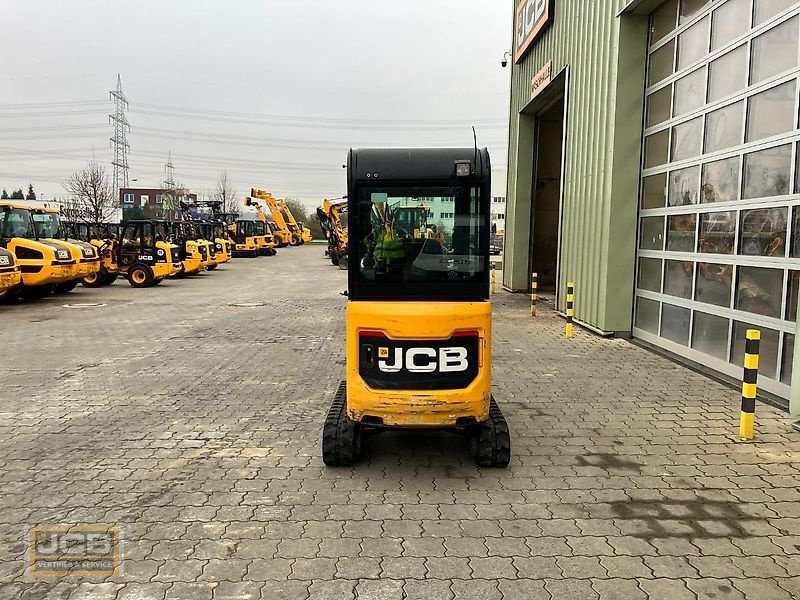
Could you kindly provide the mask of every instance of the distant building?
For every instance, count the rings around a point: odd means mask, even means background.
[[[196,202],[198,198],[196,194],[185,188],[179,188],[174,191],[174,198],[172,191],[161,188],[121,188],[119,194],[119,200],[122,210],[126,211],[138,208],[142,210],[147,214],[154,217],[172,217],[182,201],[189,203]]]

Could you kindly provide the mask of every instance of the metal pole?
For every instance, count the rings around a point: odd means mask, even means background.
[[[566,312],[567,316],[566,331],[566,338],[573,338],[574,328],[574,291],[575,285],[572,281],[567,284],[567,291]]]
[[[755,413],[759,359],[760,330],[747,330],[744,360],[744,368],[740,420],[740,438],[744,441],[753,439],[754,435]]]
[[[531,286],[531,316],[534,317],[537,315],[538,291],[538,273],[532,273]]]
[[[496,263],[492,263],[491,266],[491,294],[496,294]]]
[[[800,401],[800,344],[795,343],[794,350],[790,399],[790,414],[794,421],[794,428],[800,430]],[[799,340],[798,335],[800,335],[800,319],[796,320],[797,328],[795,340]],[[800,318],[800,303],[798,304],[796,313]],[[794,374],[798,374],[796,378]]]

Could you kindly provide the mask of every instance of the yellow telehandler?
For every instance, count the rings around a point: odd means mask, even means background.
[[[269,210],[272,217],[272,221],[277,226],[273,230],[275,241],[278,247],[295,246],[299,245],[302,240],[302,236],[296,231],[293,232],[289,225],[287,218],[279,205],[277,200],[271,193],[253,188],[251,191],[251,196],[245,200],[245,206],[256,206],[255,200],[259,200],[263,202]]]

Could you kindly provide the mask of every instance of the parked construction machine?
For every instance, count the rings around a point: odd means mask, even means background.
[[[26,299],[35,299],[42,298],[53,292],[55,286],[71,281],[77,277],[78,265],[69,246],[61,242],[42,238],[37,232],[30,207],[7,201],[0,201],[0,246],[13,254],[16,263],[20,270],[22,282],[18,289],[19,294]]]
[[[183,270],[181,248],[177,245],[168,241],[171,235],[166,221],[132,220],[125,223],[120,234],[120,241],[117,251],[117,260],[120,273],[126,277],[131,286],[138,288],[150,287],[161,283],[165,278],[175,276]]]
[[[220,221],[212,221],[204,220],[202,221],[197,221],[196,224],[200,231],[203,238],[212,242],[214,246],[216,260],[216,264],[223,264],[229,262],[232,257],[233,246],[227,235],[225,224]]]
[[[162,220],[154,222],[159,226],[159,231],[162,232],[164,241],[174,244],[179,250],[178,259],[179,269],[169,277],[184,278],[201,272],[209,265],[208,244],[199,242],[194,234],[185,221],[166,221]]]
[[[92,288],[110,285],[117,279],[119,272],[117,261],[117,248],[119,244],[119,225],[111,223],[66,222],[62,223],[68,232],[69,237],[87,242],[96,247],[100,260],[100,266],[98,272],[83,277],[81,282],[83,286]]]
[[[14,254],[4,248],[0,248],[0,299],[14,293],[21,284],[22,278],[20,269],[16,262]]]
[[[349,292],[346,314],[346,378],[337,389],[322,432],[322,456],[326,466],[353,465],[361,454],[362,433],[397,428],[445,429],[468,436],[480,467],[505,467],[509,464],[511,443],[508,426],[491,393],[492,307],[490,301],[489,231],[491,202],[491,168],[488,150],[468,149],[387,149],[351,150],[348,158]],[[409,232],[406,206],[439,200],[453,207],[453,216],[439,223],[441,238]]]
[[[31,213],[33,220],[35,231],[38,237],[47,241],[59,243],[68,248],[77,267],[74,279],[53,285],[53,293],[65,293],[71,291],[85,278],[96,277],[100,270],[101,260],[97,248],[92,244],[70,236],[66,227],[62,224],[60,211],[57,207],[43,206],[31,207]]]
[[[295,224],[291,229],[288,220],[284,212],[273,195],[266,191],[252,188],[250,197],[245,199],[245,206],[259,206],[259,201],[263,202],[265,206],[269,209],[274,224],[273,233],[277,247],[296,246],[302,242],[302,236],[297,229]]]
[[[295,236],[299,237],[299,241],[297,245],[301,245],[305,243],[313,240],[310,230],[304,227],[304,223],[296,221],[296,220],[288,205],[284,199],[278,199],[277,202],[279,208],[283,213],[288,226],[290,230]]]
[[[347,256],[348,230],[343,226],[341,215],[347,212],[347,201],[334,203],[325,198],[322,207],[317,209],[317,217],[328,242],[326,254],[330,259],[333,265],[339,265],[340,259]]]

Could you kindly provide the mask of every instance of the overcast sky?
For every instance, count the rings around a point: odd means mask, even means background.
[[[42,196],[64,196],[63,180],[93,155],[110,168],[110,94],[119,72],[129,104],[130,176],[138,187],[157,187],[164,178],[164,165],[171,150],[177,180],[197,192],[211,191],[221,169],[227,169],[242,197],[253,185],[316,207],[324,196],[341,196],[345,191],[344,163],[350,146],[472,145],[471,123],[478,128],[479,144],[489,146],[495,166],[506,166],[509,70],[500,68],[500,58],[511,45],[511,4],[495,0],[113,0],[2,0],[3,50],[0,60],[0,186],[11,189],[32,183]]]

